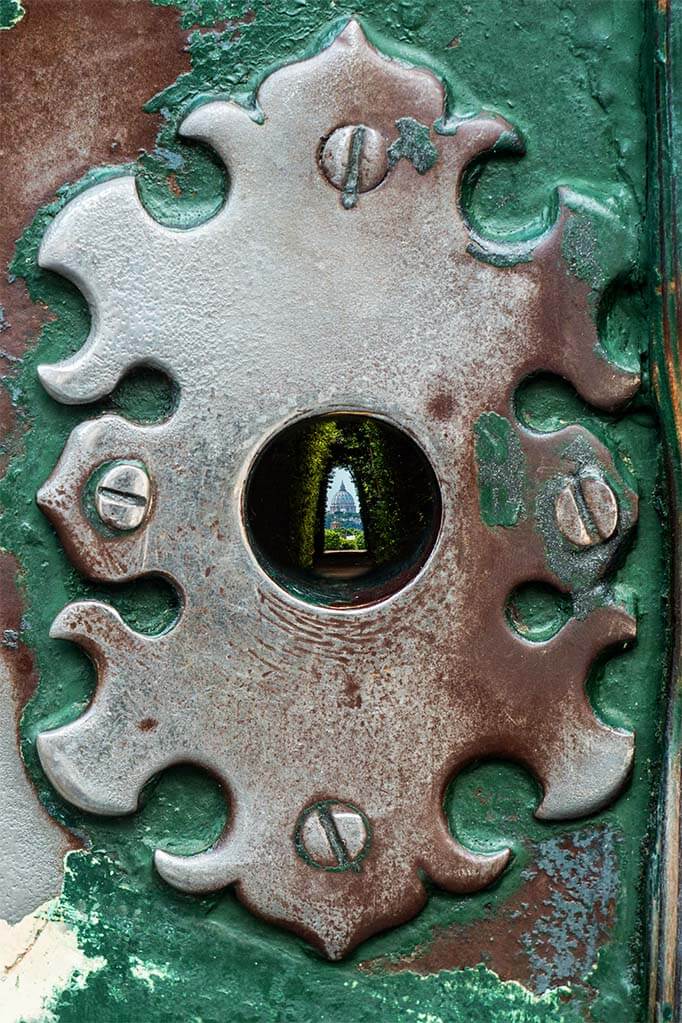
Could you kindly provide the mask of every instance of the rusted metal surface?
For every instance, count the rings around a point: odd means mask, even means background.
[[[94,310],[92,335],[74,358],[39,370],[45,387],[61,402],[88,402],[107,394],[131,365],[147,362],[170,374],[180,386],[180,405],[165,423],[142,427],[111,415],[77,426],[39,500],[77,566],[94,578],[115,581],[160,572],[180,589],[184,606],[175,628],[155,638],[135,634],[111,607],[95,601],[68,605],[53,624],[52,636],[79,642],[98,666],[99,684],[93,703],[78,721],[39,737],[40,760],[59,792],[85,810],[109,815],[134,811],[141,786],[156,772],[179,760],[198,763],[221,779],[230,800],[230,824],[214,848],[189,858],[157,852],[156,865],[168,882],[190,892],[236,884],[238,897],[256,913],[296,930],[335,959],[372,933],[412,917],[426,901],[422,873],[453,893],[487,886],[504,868],[510,854],[473,855],[448,832],[442,795],[451,777],[475,757],[502,756],[519,760],[535,774],[545,791],[537,815],[551,820],[591,813],[616,796],[629,772],[635,738],[596,719],[583,689],[588,668],[601,651],[634,639],[635,621],[600,585],[637,517],[637,500],[602,444],[579,426],[541,435],[522,428],[513,414],[514,391],[524,377],[542,369],[564,376],[594,405],[612,409],[633,395],[639,379],[610,365],[600,351],[586,284],[569,275],[561,248],[573,214],[565,205],[555,224],[514,267],[494,267],[460,216],[456,200],[463,169],[511,131],[499,117],[461,121],[450,135],[433,131],[443,111],[443,90],[435,77],[380,57],[353,23],[317,58],[277,70],[259,90],[262,125],[234,103],[213,102],[190,113],[182,131],[213,146],[230,168],[231,195],[218,216],[198,228],[174,232],[149,219],[130,178],[91,187],[67,206],[45,235],[40,262],[77,284]],[[244,483],[263,445],[286,425],[305,415],[346,410],[382,417],[410,433],[429,458],[441,488],[442,520],[436,545],[419,575],[387,600],[351,609],[315,607],[281,590],[255,561],[242,520]],[[82,496],[94,469],[122,457],[146,465],[156,499],[146,524],[133,534],[107,536],[87,517]],[[297,825],[307,807],[331,803],[361,807],[371,841],[357,871],[314,869],[296,850]],[[319,167],[320,147],[337,127],[362,124],[381,134],[393,155],[383,182],[345,206]],[[602,480],[619,493],[618,525],[604,542],[578,550],[560,533],[554,512],[558,495],[576,477]],[[510,630],[504,611],[509,592],[530,580],[582,595],[575,615],[551,640],[533,644]],[[494,452],[489,467],[476,469],[476,432]],[[487,521],[481,501],[485,489],[494,517],[502,510],[507,522]],[[320,357],[329,338],[335,358]]]
[[[171,9],[152,6],[143,0],[44,0],[27,5],[26,14],[11,32],[0,32],[0,63],[5,71],[2,82],[2,134],[0,154],[3,164],[3,216],[0,220],[0,256],[4,266],[11,260],[15,240],[31,220],[38,205],[49,200],[60,185],[77,179],[93,166],[133,161],[142,149],[154,149],[158,120],[142,110],[145,103],[188,65],[176,14]],[[7,286],[4,276],[0,284],[0,301],[5,308],[9,330],[2,334],[2,349],[17,357],[42,324],[44,312],[28,300],[23,284]],[[125,88],[112,88],[112,82],[125,82]]]
[[[158,121],[141,110],[145,102],[188,65],[175,12],[132,0],[60,0],[29,3],[24,17],[9,31],[0,31],[2,122],[0,152],[3,162],[3,213],[0,219],[0,261],[5,269],[13,257],[15,241],[32,220],[37,206],[49,200],[66,180],[76,180],[94,165],[120,163],[135,159],[142,148],[153,149]],[[64,852],[80,844],[50,817],[27,778],[20,753],[17,733],[18,719],[37,681],[29,650],[21,638],[22,599],[16,582],[17,568],[11,556],[0,554],[0,708],[3,725],[0,741],[0,787],[4,793],[0,813],[0,857],[2,872],[0,916],[14,922],[60,890]],[[48,318],[47,309],[30,301],[23,282],[10,280],[4,272],[0,277],[0,365],[10,376]],[[4,472],[11,456],[21,443],[21,432],[9,391],[0,390],[0,472]],[[125,89],[112,88],[112,82],[125,80]]]
[[[597,958],[600,946],[606,942],[614,925],[616,900],[619,882],[615,838],[606,828],[580,830],[572,835],[556,836],[538,844],[532,851],[531,864],[523,870],[521,886],[505,903],[499,912],[466,925],[441,926],[434,929],[431,939],[400,958],[380,958],[364,962],[360,968],[366,972],[397,973],[407,970],[426,975],[483,963],[503,980],[519,982],[538,995],[550,988],[571,985],[589,985],[589,975]]]

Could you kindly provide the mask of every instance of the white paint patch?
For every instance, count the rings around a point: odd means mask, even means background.
[[[6,1023],[57,1023],[57,1018],[51,1010],[62,991],[69,987],[84,988],[91,973],[101,969],[106,965],[106,959],[101,956],[90,958],[79,948],[76,934],[60,919],[50,919],[56,910],[57,901],[50,901],[14,925],[0,920],[0,1019]]]
[[[148,962],[147,963],[135,956],[130,956],[129,959],[132,976],[146,985],[152,993],[155,988],[155,979],[164,980],[168,978],[170,974],[167,968]]]

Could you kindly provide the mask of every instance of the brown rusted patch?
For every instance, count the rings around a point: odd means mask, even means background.
[[[37,207],[51,198],[62,183],[76,180],[94,165],[128,162],[154,143],[158,121],[142,110],[143,104],[187,67],[183,34],[179,29],[177,12],[138,0],[94,0],[86,4],[73,0],[55,0],[27,5],[25,17],[9,32],[0,33],[0,63],[3,68],[2,111],[0,157],[3,162],[3,216],[0,220],[0,262],[4,267],[11,260],[16,239],[30,222]],[[9,329],[2,334],[2,349],[12,357],[20,356],[46,320],[46,309],[31,302],[22,281],[8,287],[2,274],[0,296]]]
[[[151,717],[147,717],[138,722],[138,728],[140,731],[147,732],[155,730],[158,726],[158,722],[155,718]]]
[[[0,556],[0,592],[2,596],[0,603],[0,656],[4,662],[14,691],[17,711],[17,721],[26,703],[36,689],[37,677],[32,655],[27,646],[20,640],[23,603],[18,587],[19,564],[15,556],[2,552]]]
[[[84,842],[68,831],[51,817],[32,789],[18,783],[22,771],[26,773],[20,753],[19,721],[25,705],[34,692],[37,682],[37,675],[31,650],[21,641],[21,626],[23,602],[18,586],[19,564],[15,557],[0,550],[0,685],[8,690],[2,694],[3,713],[9,715],[14,711],[15,742],[9,729],[2,740],[3,780],[3,810],[2,825],[12,836],[10,861],[3,860],[3,875],[6,882],[5,897],[11,889],[13,894],[8,905],[5,898],[5,912],[21,915],[27,910],[26,896],[37,901],[58,894],[63,856],[69,851],[83,848]],[[31,863],[30,868],[18,867],[24,850]]]
[[[7,678],[12,690],[17,736],[16,757],[20,760],[19,747],[20,739],[18,733],[19,723],[24,707],[35,691],[38,679],[33,656],[26,644],[21,641],[22,617],[24,604],[18,585],[20,568],[18,560],[8,552],[0,551],[0,679]],[[63,852],[83,848],[83,842],[64,828],[50,816],[36,797],[34,812],[62,837]]]
[[[11,444],[11,437],[15,429],[16,414],[11,402],[9,393],[5,389],[0,389],[0,438],[2,438],[2,446],[0,449],[0,475],[4,474],[9,460],[9,448]]]
[[[177,199],[182,195],[182,191],[178,182],[177,177],[174,173],[170,173],[167,177],[167,182],[169,190]]]
[[[453,391],[444,389],[436,392],[429,398],[427,405],[427,412],[430,417],[438,421],[446,421],[452,418],[456,414],[457,408],[456,400]]]
[[[431,940],[418,946],[410,953],[399,958],[370,960],[359,964],[362,972],[400,973],[406,971],[426,975],[483,964],[504,981],[515,981],[540,994],[550,986],[582,984],[595,961],[599,946],[607,939],[615,919],[615,901],[612,888],[613,854],[608,833],[603,829],[588,840],[591,847],[586,852],[586,842],[579,839],[577,848],[568,835],[554,841],[573,865],[562,874],[543,860],[523,873],[528,877],[518,890],[492,914],[466,924],[434,928]]]
[[[534,977],[524,940],[533,921],[541,917],[553,890],[553,884],[545,874],[540,874],[520,888],[514,897],[497,910],[495,916],[486,917],[462,927],[456,925],[434,929],[433,939],[430,943],[418,946],[413,952],[399,959],[382,963],[382,972],[393,973],[408,971],[423,975],[434,974],[444,971],[473,967],[482,963],[505,981],[518,981],[531,989]],[[365,973],[376,967],[369,961],[359,966]]]

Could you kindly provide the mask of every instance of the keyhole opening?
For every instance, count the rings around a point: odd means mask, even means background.
[[[406,586],[421,569],[434,545],[441,520],[441,498],[436,476],[423,450],[406,432],[378,417],[356,412],[340,412],[298,420],[278,433],[257,456],[246,483],[243,511],[247,535],[255,556],[268,575],[287,592],[309,603],[328,607],[351,608],[381,601]]]
[[[374,565],[374,561],[366,545],[364,524],[357,486],[352,473],[346,465],[335,465],[329,474],[326,486],[326,501],[324,521],[323,550],[315,552],[314,569],[319,576],[330,578],[358,578],[368,573]]]

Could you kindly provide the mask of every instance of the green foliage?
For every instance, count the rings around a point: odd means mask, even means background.
[[[294,431],[291,441],[284,454],[285,470],[283,489],[287,499],[288,511],[287,559],[298,567],[308,568],[312,566],[317,546],[321,495],[326,494],[325,480],[330,470],[330,451],[337,437],[337,428],[332,420],[317,419]]]
[[[356,482],[366,544],[376,565],[399,562],[414,552],[433,524],[437,509],[436,483],[432,471],[415,445],[395,429],[380,420],[360,415],[340,415],[306,420],[291,427],[277,438],[262,456],[259,469],[253,474],[248,501],[250,519],[257,523],[256,542],[267,549],[272,560],[300,569],[312,568],[315,556],[324,549],[324,517],[329,480],[334,467],[347,467]]]
[[[362,530],[354,529],[343,530],[337,529],[325,529],[324,534],[324,551],[353,550],[365,551],[365,544],[364,533]]]
[[[337,444],[338,464],[345,464],[352,474],[357,486],[361,514],[368,546],[376,565],[399,559],[405,543],[409,538],[411,514],[407,506],[418,488],[406,486],[401,459],[401,438],[379,421],[365,417],[348,418],[340,421],[340,433]],[[417,509],[417,519],[421,519],[421,509]]]

